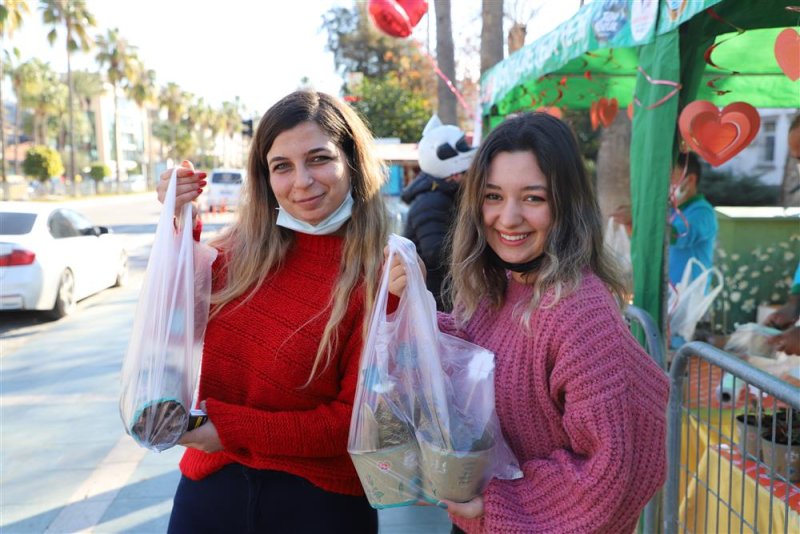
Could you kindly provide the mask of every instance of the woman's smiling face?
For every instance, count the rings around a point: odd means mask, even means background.
[[[350,190],[350,174],[345,154],[315,122],[304,122],[279,134],[275,139],[267,155],[270,185],[281,207],[295,218],[313,225],[318,224],[336,210],[343,202]]]
[[[483,199],[482,210],[484,231],[487,243],[502,260],[511,263],[526,263],[541,255],[544,251],[553,220],[549,199],[547,180],[540,168],[536,157],[532,151],[498,152],[491,161]]]

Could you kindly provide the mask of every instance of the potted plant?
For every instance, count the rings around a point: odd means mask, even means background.
[[[764,462],[772,467],[774,472],[783,476],[789,481],[793,482],[800,481],[800,412],[793,410],[780,410],[774,416],[774,431],[771,425],[762,431],[762,452]]]
[[[737,446],[743,458],[750,460],[762,460],[762,440],[761,436],[765,430],[772,428],[772,415],[760,411],[758,412],[742,413],[736,416],[735,421]]]

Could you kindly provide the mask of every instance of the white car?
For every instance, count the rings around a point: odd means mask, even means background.
[[[58,206],[28,202],[0,202],[0,310],[43,310],[50,318],[60,318],[74,311],[77,301],[109,287],[124,285],[128,276],[128,259],[127,252],[118,237],[111,234],[108,228],[94,225],[82,215],[71,209]]]
[[[225,211],[229,209],[234,209],[238,206],[241,189],[246,178],[246,172],[242,169],[232,169],[218,168],[212,170],[209,174],[208,186],[207,191],[200,197],[205,204],[204,207],[207,211],[214,212]]]

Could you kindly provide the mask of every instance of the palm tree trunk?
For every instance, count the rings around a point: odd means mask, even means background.
[[[115,148],[116,170],[117,175],[116,186],[117,193],[121,193],[122,165],[121,156],[122,158],[121,142],[119,126],[119,115],[118,106],[117,89],[116,84],[112,84],[114,95],[113,93],[114,101],[114,128]]]
[[[17,93],[17,100],[15,108],[14,131],[14,138],[15,142],[14,149],[14,174],[19,175],[19,155],[20,133],[20,123],[21,91]]]
[[[437,44],[436,56],[439,67],[446,77],[455,85],[455,71],[454,48],[452,33],[451,12],[450,0],[435,0]],[[438,100],[438,115],[444,124],[457,124],[456,105],[456,97],[450,90],[444,80],[439,79],[437,92]]]
[[[5,133],[5,109],[2,92],[2,81],[4,80],[3,61],[1,56],[0,59],[0,171],[2,178],[2,186],[3,192],[2,196],[3,200],[9,200],[9,190],[7,182],[6,169],[6,156]],[[0,50],[2,50],[2,38],[0,38]]]
[[[73,195],[79,195],[78,185],[75,181],[76,174],[75,163],[74,125],[73,116],[73,97],[74,91],[71,67],[71,53],[68,45],[67,50],[67,67],[68,89],[68,120],[69,128],[68,137],[70,158],[69,167],[69,174],[68,178],[73,187]],[[71,42],[71,23],[68,17],[66,22],[67,30],[67,43]]]
[[[604,219],[608,218],[614,211],[623,206],[630,206],[630,163],[629,150],[631,139],[631,122],[628,118],[626,113],[620,112],[610,126],[602,131],[600,145],[597,157],[597,186],[598,202]]]
[[[480,69],[481,75],[503,59],[503,0],[482,0],[482,23],[480,53]]]

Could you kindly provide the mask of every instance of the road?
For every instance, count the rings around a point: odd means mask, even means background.
[[[69,203],[97,224],[107,226],[128,243],[131,267],[130,283],[121,288],[112,288],[80,302],[76,313],[56,322],[45,322],[34,313],[0,312],[0,520],[0,532],[11,534],[53,532],[111,532],[156,533],[165,531],[179,474],[176,467],[183,448],[177,447],[159,454],[140,449],[124,432],[118,413],[121,365],[131,331],[132,320],[159,213],[159,206],[152,193],[99,200],[91,199]],[[414,507],[380,511],[381,534],[449,533],[446,513],[434,507]],[[204,222],[204,238],[215,234],[233,219],[233,214],[210,215]]]

